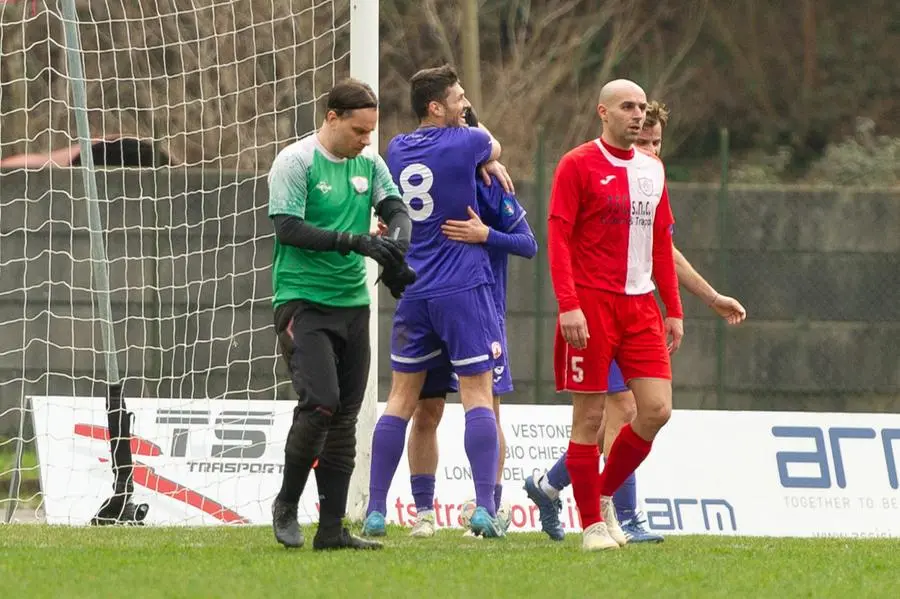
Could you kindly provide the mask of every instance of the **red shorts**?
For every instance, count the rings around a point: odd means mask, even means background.
[[[578,292],[581,308],[585,316],[590,337],[585,348],[580,350],[571,347],[563,338],[560,326],[557,320],[554,348],[554,368],[557,392],[603,393],[607,391],[610,362],[615,359],[626,382],[636,378],[672,379],[671,365],[662,315],[652,293],[633,296],[592,289],[579,288]]]

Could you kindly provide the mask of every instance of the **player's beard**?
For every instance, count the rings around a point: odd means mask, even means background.
[[[447,125],[449,127],[463,127],[467,126],[464,119],[464,113],[460,112],[455,114],[452,118],[448,118]]]

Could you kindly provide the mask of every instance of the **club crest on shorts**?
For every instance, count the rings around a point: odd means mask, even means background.
[[[491,350],[494,360],[498,359],[502,354],[502,349],[501,345],[498,341],[494,341],[491,345]]]
[[[366,177],[359,176],[355,176],[350,179],[351,184],[355,190],[357,194],[362,194],[367,192],[369,188],[369,183]]]
[[[653,194],[654,189],[653,180],[649,178],[642,177],[638,179],[638,186],[640,190],[644,195],[649,196]]]

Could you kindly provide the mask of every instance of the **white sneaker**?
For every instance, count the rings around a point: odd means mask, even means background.
[[[505,501],[497,508],[496,517],[504,531],[507,531],[511,523],[511,504]]]
[[[618,521],[615,507],[611,496],[601,496],[601,515],[605,523],[608,534],[619,546],[623,546],[627,544],[628,540]]]
[[[610,536],[606,523],[601,521],[591,525],[583,531],[583,550],[588,551],[597,551],[619,549],[619,544]]]
[[[410,533],[411,537],[421,538],[434,537],[436,530],[435,515],[433,511],[429,510],[417,514],[416,520]]]

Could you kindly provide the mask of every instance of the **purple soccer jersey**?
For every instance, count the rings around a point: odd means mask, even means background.
[[[502,353],[500,358],[495,361],[492,374],[494,395],[499,396],[512,392],[513,386],[508,357],[505,322],[507,273],[509,253],[506,249],[487,246],[490,264],[494,281],[491,291],[499,323]],[[496,177],[488,187],[479,176],[477,183],[477,197],[480,217],[483,223],[494,230],[506,233],[512,232],[526,216],[526,212],[513,195],[506,192]],[[422,393],[423,397],[441,396],[448,392],[458,392],[458,382],[449,363],[445,363],[433,369],[429,370]]]
[[[399,372],[416,372],[449,363],[459,375],[474,375],[493,368],[494,362],[503,355],[499,324],[490,290],[493,281],[487,249],[481,245],[452,241],[443,234],[440,226],[449,219],[464,220],[469,219],[467,207],[478,211],[475,179],[477,166],[489,158],[491,151],[490,135],[480,129],[461,127],[428,127],[395,137],[389,144],[386,161],[406,203],[413,226],[406,260],[417,273],[417,281],[407,288],[397,306],[393,322],[391,353],[392,369]]]
[[[495,178],[489,187],[479,178],[477,185],[477,195],[479,207],[479,215],[483,223],[494,230],[506,233],[511,233],[526,215],[524,208],[520,205],[514,195],[507,193]],[[509,257],[509,252],[500,248],[487,246],[490,266],[494,282],[492,286],[492,295],[498,315],[501,319],[505,319],[506,307],[507,272]]]
[[[478,211],[476,196],[476,167],[491,157],[491,137],[482,129],[463,127],[427,127],[394,137],[388,146],[386,162],[406,204],[413,225],[409,249],[405,258],[417,274],[417,280],[404,291],[404,298],[413,299],[437,297],[493,282],[486,250],[483,246],[452,241],[442,233],[441,226],[447,219],[468,220],[468,206]]]

